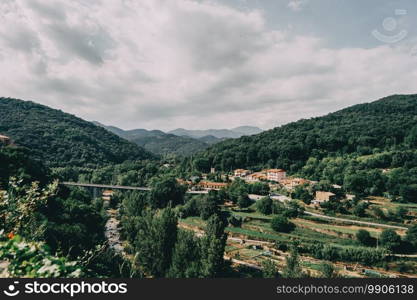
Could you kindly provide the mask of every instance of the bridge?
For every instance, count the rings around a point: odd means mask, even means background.
[[[135,187],[131,186],[113,185],[101,184],[87,183],[65,182],[60,182],[59,185],[68,186],[73,186],[78,187],[89,188],[93,189],[95,198],[98,196],[97,191],[101,189],[116,190],[121,190],[142,191],[151,191],[151,188],[147,187]],[[195,191],[189,190],[185,193],[192,194],[207,194],[209,190],[199,191]]]

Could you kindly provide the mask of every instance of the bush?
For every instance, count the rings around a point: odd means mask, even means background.
[[[294,224],[288,221],[288,218],[284,217],[286,216],[278,215],[271,220],[271,227],[274,231],[279,232],[289,232],[293,230],[294,228]]]
[[[367,246],[371,246],[373,242],[372,238],[369,232],[366,230],[360,229],[362,230],[357,231],[356,235],[356,239],[363,245]]]
[[[73,261],[69,261],[65,258],[52,255],[49,251],[49,249],[46,244],[35,242],[27,242],[18,236],[17,236],[7,241],[0,231],[0,260],[5,260],[8,264],[6,275],[10,277],[43,278],[56,278],[60,277],[75,278],[83,276],[83,272],[79,262]]]
[[[390,229],[386,229],[381,233],[380,240],[381,246],[382,246],[389,250],[394,251],[399,250],[399,249],[401,245],[401,238],[394,230]]]
[[[243,194],[238,197],[237,203],[240,208],[245,208],[249,207],[252,203],[252,202],[249,198],[247,194]]]
[[[272,212],[272,208],[273,202],[271,198],[269,197],[265,197],[256,202],[256,207],[257,211],[265,215],[270,215]]]

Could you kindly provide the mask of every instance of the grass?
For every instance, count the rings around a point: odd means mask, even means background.
[[[301,219],[297,219],[292,221],[297,225],[301,225],[308,226],[314,228],[331,231],[336,233],[355,235],[358,231],[358,229],[353,229],[348,226],[334,225],[330,224],[316,223],[312,221],[309,221]],[[376,238],[379,234],[380,233],[373,228],[368,228],[364,227],[364,229],[366,229],[370,232],[371,236]],[[361,226],[357,226],[353,225],[353,226],[357,227]]]

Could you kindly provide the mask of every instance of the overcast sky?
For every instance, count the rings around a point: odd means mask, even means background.
[[[266,129],[303,118],[322,115],[353,104],[367,102],[392,94],[417,93],[417,6],[414,0],[395,1],[379,0],[85,0],[0,0],[0,95],[34,101],[75,114],[87,120],[95,120],[127,129],[140,128],[169,130],[181,127],[191,129],[228,128],[244,125],[254,125]]]

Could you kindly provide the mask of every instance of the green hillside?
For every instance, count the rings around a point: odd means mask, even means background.
[[[50,167],[65,166],[100,166],[115,163],[120,163],[127,160],[138,160],[151,158],[153,156],[136,145],[121,138],[96,125],[64,112],[31,102],[8,98],[0,98],[0,134],[6,135],[12,138],[15,144],[30,148],[34,158],[41,160],[44,164]]]
[[[295,122],[252,136],[246,136],[239,139],[224,141],[213,146],[194,158],[194,164],[202,170],[212,166],[219,170],[227,171],[241,167],[256,169],[268,167],[284,168],[290,173],[316,180],[327,180],[333,183],[343,184],[346,189],[358,193],[379,195],[387,191],[394,195],[405,194],[409,197],[417,197],[417,140],[417,95],[395,95],[370,103],[356,105],[325,116]],[[416,190],[415,196],[412,190]]]
[[[349,153],[370,154],[376,149],[383,150],[402,145],[407,137],[417,125],[417,94],[409,96],[391,96],[372,103],[356,105],[325,116],[295,122],[252,136],[247,136],[237,139],[224,141],[215,145],[202,154],[201,157],[206,157],[217,168],[225,170],[240,167],[261,167],[265,166],[280,167],[297,172],[306,162],[310,156],[323,157],[332,154],[345,154]]]

